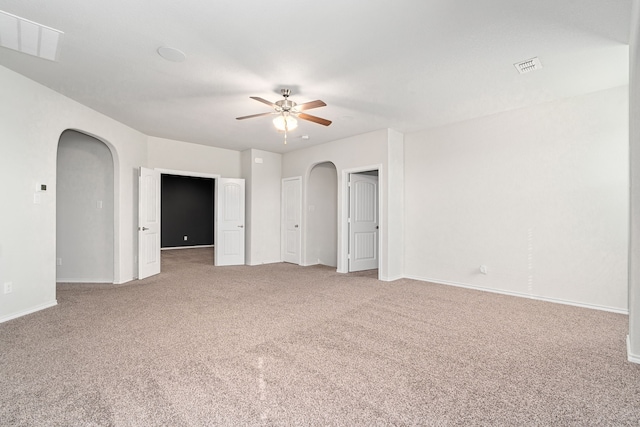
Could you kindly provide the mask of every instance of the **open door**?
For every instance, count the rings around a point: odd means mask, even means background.
[[[140,167],[139,182],[139,200],[138,241],[138,279],[142,279],[160,273],[161,265],[160,248],[161,250],[160,231],[160,173],[154,170]]]
[[[281,223],[282,234],[281,238],[282,246],[281,250],[282,254],[282,261],[300,265],[301,261],[301,231],[300,227],[301,211],[301,178],[295,178],[283,179],[282,184],[282,225]]]
[[[350,203],[349,208],[349,272],[378,269],[378,230],[379,226],[378,211],[378,177],[364,174],[350,174],[349,183],[349,199]]]
[[[213,263],[217,266],[240,265],[245,264],[245,183],[244,179],[220,178],[216,180],[216,194],[214,234],[215,258]]]

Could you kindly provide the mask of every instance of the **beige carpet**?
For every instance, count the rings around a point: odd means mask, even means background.
[[[0,324],[0,426],[50,426],[361,425],[495,425],[522,426],[571,425],[575,426],[640,425],[640,366],[626,362],[627,316],[407,280],[386,283],[377,281],[375,272],[340,276],[331,268],[276,264],[254,267],[213,267],[211,249],[164,251],[161,275],[123,285],[58,285],[58,306],[27,316]]]

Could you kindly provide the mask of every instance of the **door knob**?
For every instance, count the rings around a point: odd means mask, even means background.
[[[243,228],[245,226],[241,225],[238,225],[239,228]]]
[[[294,227],[297,228],[299,227],[297,223]]]
[[[149,228],[145,227],[140,227],[142,228],[138,228],[143,231],[149,230]]]

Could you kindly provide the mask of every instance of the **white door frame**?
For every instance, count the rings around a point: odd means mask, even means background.
[[[177,170],[168,169],[160,168],[151,168],[159,173],[161,177],[164,174],[168,175],[172,175],[192,177],[209,178],[214,179],[218,179],[222,176],[218,174],[213,174],[196,172]],[[162,215],[160,215],[160,221],[162,221]],[[139,271],[136,277],[139,278]],[[138,240],[138,246],[140,243]],[[212,217],[212,222],[214,219]],[[215,199],[215,193],[214,196]],[[161,228],[161,222],[160,225]]]
[[[353,173],[360,173],[374,170],[378,170],[378,212],[379,224],[378,253],[378,275],[380,278],[380,266],[384,264],[386,254],[384,250],[385,238],[384,208],[385,204],[383,197],[383,186],[384,180],[382,163],[372,165],[342,170],[340,187],[341,191],[340,200],[340,212],[338,236],[338,263],[337,272],[342,273],[348,273],[349,235],[349,222],[348,224],[350,202],[349,197],[349,175]]]
[[[202,173],[176,170],[157,168],[153,168],[161,174],[174,175],[192,177],[197,177],[206,178],[217,179],[221,177],[221,175],[217,174]]]

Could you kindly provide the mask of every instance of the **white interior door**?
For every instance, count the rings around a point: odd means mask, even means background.
[[[379,226],[378,211],[378,176],[359,174],[350,174],[349,192],[349,271],[353,272],[378,268],[378,230]]]
[[[215,239],[215,257],[214,262],[216,266],[237,265],[243,265],[245,261],[245,179],[218,178],[216,182],[215,227],[214,233]]]
[[[160,251],[161,247],[160,234],[160,172],[150,169],[140,167],[139,180],[139,209],[138,232],[138,278],[142,279],[160,273],[161,267]]]
[[[281,226],[282,232],[281,240],[282,244],[281,252],[283,261],[300,265],[301,261],[301,230],[300,226],[301,212],[301,178],[295,178],[283,179],[282,184],[282,222]]]

